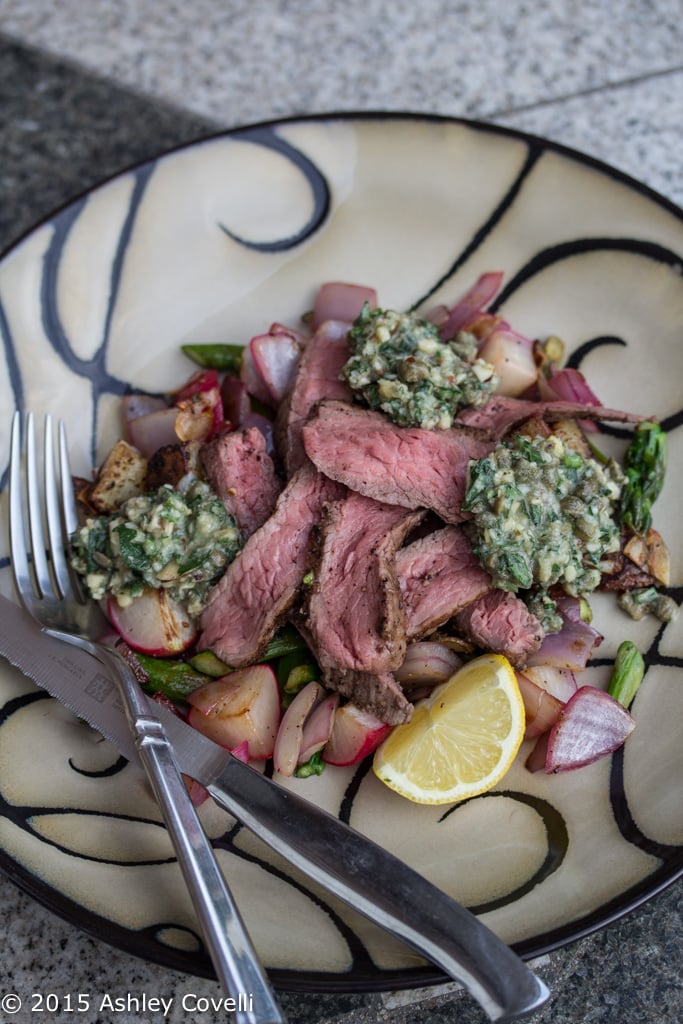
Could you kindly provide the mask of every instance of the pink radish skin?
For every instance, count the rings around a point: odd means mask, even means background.
[[[299,761],[302,744],[304,725],[309,715],[323,694],[323,689],[318,682],[312,681],[302,688],[296,695],[285,711],[277,735],[274,751],[274,766],[276,771],[282,775],[287,777],[292,775]]]
[[[548,774],[576,769],[591,764],[619,748],[635,728],[635,721],[625,708],[604,691],[592,686],[582,686],[567,703],[549,733],[545,770]]]
[[[161,657],[175,655],[188,649],[196,639],[197,629],[181,605],[176,602],[163,590],[147,589],[127,607],[120,607],[113,596],[107,600],[107,616],[125,642],[133,649],[149,655]]]
[[[280,403],[291,387],[300,359],[301,349],[295,338],[288,333],[258,335],[251,339],[249,346],[254,367],[261,379],[268,393],[270,403],[276,405]]]
[[[326,745],[330,737],[339,700],[339,694],[331,694],[317,704],[312,711],[304,724],[303,733],[298,761],[299,764],[304,764],[316,753]]]
[[[248,744],[249,757],[254,760],[262,760],[272,757],[281,716],[280,695],[276,677],[269,665],[257,665],[241,669],[201,686],[189,696],[188,702],[192,705],[188,717],[189,723],[201,733],[232,752],[244,743]]]
[[[347,703],[336,710],[330,738],[323,751],[323,760],[331,765],[344,766],[356,764],[375,750],[390,731],[391,727],[377,718],[369,712],[362,710],[352,703]]]
[[[517,673],[517,681],[525,708],[526,722],[525,738],[528,739],[536,737],[548,731],[557,720],[564,706],[563,702],[544,689],[538,686],[522,673]]]

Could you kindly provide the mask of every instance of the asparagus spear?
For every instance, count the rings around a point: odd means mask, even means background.
[[[234,375],[239,373],[243,351],[243,346],[235,344],[219,344],[189,344],[181,346],[182,352],[201,367],[224,371]]]
[[[657,423],[645,422],[638,425],[634,437],[625,454],[625,467],[626,482],[622,491],[620,510],[621,523],[638,534],[645,534],[650,527],[652,522],[651,509],[663,486],[667,459],[667,441],[665,433]]]
[[[628,640],[622,642],[618,649],[608,690],[609,695],[616,700],[626,708],[630,706],[641,683],[645,672],[645,665],[643,657],[634,643]]]

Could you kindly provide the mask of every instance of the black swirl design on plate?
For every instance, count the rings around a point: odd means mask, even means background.
[[[222,231],[234,241],[251,250],[266,253],[276,253],[293,249],[312,236],[325,222],[328,216],[330,207],[330,190],[328,182],[320,169],[305,153],[288,142],[269,127],[265,127],[236,132],[231,135],[232,139],[253,143],[264,147],[285,157],[302,173],[310,188],[313,202],[313,207],[310,217],[297,233],[287,237],[265,242],[251,241],[236,233],[223,224],[219,225]]]
[[[644,257],[653,261],[661,263],[680,271],[683,261],[683,256],[664,246],[646,239],[599,236],[568,240],[549,247],[539,252],[518,271],[503,288],[489,308],[495,313],[506,300],[532,278],[555,264],[580,255],[609,251],[626,253]]]
[[[78,766],[75,762],[73,758],[69,758],[68,762],[71,769],[77,774],[90,778],[105,778],[115,776],[125,769],[129,762],[121,755],[115,755],[114,759],[110,765],[105,768],[97,770],[89,770]]]
[[[90,381],[93,400],[93,419],[90,432],[91,462],[95,464],[97,443],[99,398],[106,393],[121,395],[129,391],[129,384],[109,373],[107,363],[112,318],[119,294],[126,254],[131,238],[135,221],[147,186],[156,167],[156,161],[137,169],[133,174],[133,188],[110,270],[107,308],[100,341],[91,358],[83,359],[74,351],[60,317],[58,299],[58,281],[64,251],[70,235],[86,204],[87,196],[61,212],[53,221],[54,231],[53,237],[44,257],[41,287],[41,312],[44,330],[51,346],[63,363],[73,374]]]
[[[411,305],[410,309],[414,310],[424,303],[443,285],[455,275],[458,271],[476,251],[496,227],[513,204],[520,192],[524,184],[543,152],[543,147],[537,143],[531,143],[528,147],[528,155],[519,174],[490,215],[477,230],[469,242],[460,252],[451,265],[431,287],[418,299]]]

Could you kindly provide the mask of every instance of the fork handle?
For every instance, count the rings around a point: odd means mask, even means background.
[[[287,1024],[223,876],[216,861],[213,849],[202,827],[185,785],[174,753],[160,720],[152,714],[132,671],[117,652],[93,643],[91,652],[109,671],[116,680],[136,742],[139,755],[153,789],[171,839],[219,980],[235,1004],[234,1019],[237,1024]]]

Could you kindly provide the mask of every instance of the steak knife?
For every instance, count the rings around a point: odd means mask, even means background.
[[[548,1000],[549,990],[521,959],[473,914],[382,847],[307,800],[275,783],[196,731],[155,701],[152,709],[164,725],[182,771],[205,786],[215,801],[309,878],[421,954],[469,991],[492,1021],[511,1021],[535,1011]],[[139,763],[136,747],[114,684],[103,672],[102,667],[93,657],[40,631],[30,617],[15,604],[0,595],[0,654],[110,741],[130,762]]]

